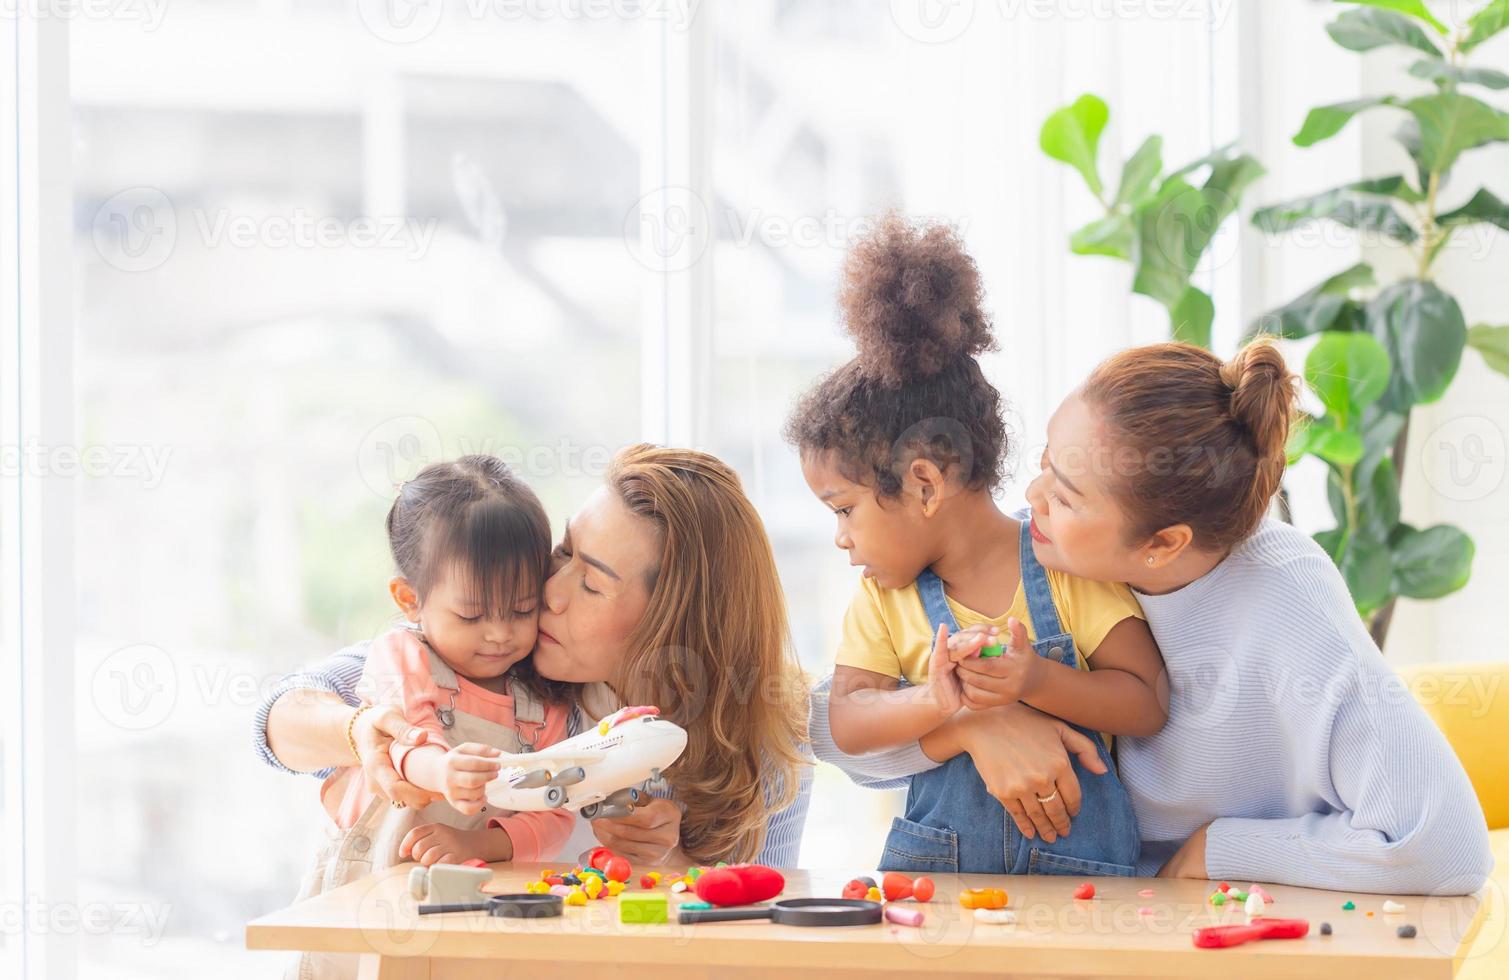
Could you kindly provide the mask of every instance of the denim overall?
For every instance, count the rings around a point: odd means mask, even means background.
[[[1108,772],[1095,776],[1070,757],[1083,795],[1080,813],[1072,819],[1071,834],[1052,843],[1024,837],[1001,803],[989,794],[970,756],[964,752],[937,768],[911,777],[905,816],[894,819],[878,869],[911,872],[1072,875],[1076,876],[1133,875],[1139,851],[1139,833],[1130,800],[1099,734],[1076,724],[1074,728],[1093,740]],[[1028,521],[1021,526],[1020,572],[1028,610],[1038,640],[1032,646],[1039,655],[1077,669],[1073,638],[1061,628],[1046,572],[1033,555]],[[942,581],[929,568],[915,582],[934,632],[942,622],[955,632],[959,627],[948,605]]]

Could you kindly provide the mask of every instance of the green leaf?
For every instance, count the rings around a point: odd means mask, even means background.
[[[1495,225],[1509,231],[1509,205],[1499,199],[1486,188],[1481,188],[1465,205],[1438,217],[1437,222],[1441,227],[1452,227],[1482,222]]]
[[[1363,441],[1364,451],[1362,457],[1355,467],[1353,475],[1360,479],[1367,479],[1395,447],[1397,439],[1405,424],[1405,415],[1390,410],[1378,402],[1365,408],[1359,421],[1355,423],[1354,429],[1360,432]]]
[[[1431,175],[1425,156],[1420,124],[1413,116],[1404,119],[1400,124],[1395,134],[1395,138],[1411,157],[1415,164],[1419,188],[1429,188]],[[1444,187],[1450,176],[1449,171],[1441,171],[1439,177],[1439,185]]]
[[[1509,139],[1509,115],[1472,97],[1454,92],[1440,92],[1412,99],[1403,104],[1419,124],[1419,161],[1424,172],[1445,172],[1450,170],[1461,153],[1487,143]]]
[[[1492,326],[1485,324],[1478,324],[1471,328],[1468,335],[1468,344],[1478,351],[1488,366],[1499,373],[1509,376],[1509,326]]]
[[[1312,536],[1331,558],[1333,562],[1339,565],[1340,549],[1344,541],[1345,534],[1344,529],[1339,527],[1318,532]]]
[[[1249,340],[1261,333],[1291,339],[1351,325],[1344,320],[1345,315],[1358,308],[1347,297],[1352,289],[1373,286],[1375,281],[1372,267],[1365,263],[1359,263],[1329,278],[1307,292],[1254,321],[1243,341]]]
[[[1392,465],[1380,465],[1373,470],[1370,477],[1354,476],[1358,481],[1359,490],[1357,502],[1359,520],[1367,536],[1381,541],[1387,539],[1399,521],[1400,511],[1399,488],[1396,474]]]
[[[1389,597],[1392,580],[1392,557],[1389,547],[1384,543],[1359,535],[1354,531],[1347,541],[1338,564],[1358,610],[1365,615],[1382,605]]]
[[[1330,220],[1352,229],[1375,232],[1402,243],[1411,245],[1419,236],[1412,225],[1395,211],[1388,197],[1370,192],[1377,183],[1370,181],[1341,187],[1312,196],[1264,208],[1254,213],[1253,222],[1260,230],[1270,234],[1281,232],[1311,221]]]
[[[1398,104],[1398,100],[1391,96],[1366,98],[1317,107],[1310,110],[1300,131],[1292,138],[1295,145],[1307,147],[1328,139],[1340,132],[1357,113],[1379,106]]]
[[[1494,69],[1484,68],[1470,68],[1437,61],[1423,60],[1414,64],[1409,71],[1412,76],[1434,82],[1444,87],[1448,85],[1471,84],[1481,85],[1494,90],[1509,88],[1509,74]]]
[[[1177,304],[1169,310],[1172,336],[1174,340],[1192,344],[1209,349],[1214,311],[1213,301],[1210,296],[1194,286],[1188,286]]]
[[[1311,420],[1294,426],[1286,445],[1287,458],[1291,464],[1306,454],[1314,455],[1336,466],[1353,466],[1362,458],[1364,447],[1361,437],[1356,432],[1334,429],[1321,420]]]
[[[1399,45],[1415,49],[1438,59],[1442,57],[1442,53],[1417,24],[1396,13],[1377,9],[1347,11],[1326,27],[1327,32],[1337,44],[1349,50],[1363,52],[1389,45]]]
[[[1466,338],[1466,325],[1457,302],[1433,283],[1419,280],[1404,280],[1381,292],[1367,307],[1367,328],[1386,348],[1393,367],[1387,393],[1390,406],[1402,411],[1415,404],[1433,402],[1443,394],[1457,371]]]
[[[1398,12],[1415,18],[1429,25],[1442,35],[1449,33],[1447,27],[1432,14],[1422,0],[1338,0],[1338,2],[1356,4]]]
[[[1392,589],[1399,594],[1418,599],[1433,599],[1442,597],[1463,587],[1470,577],[1475,548],[1471,538],[1457,527],[1443,524],[1420,530],[1402,524],[1390,541],[1392,553]]]
[[[1334,420],[1336,429],[1345,429],[1351,419],[1356,418],[1364,407],[1376,401],[1387,389],[1390,372],[1389,357],[1383,346],[1369,334],[1358,333],[1325,332],[1307,356],[1304,373],[1307,382],[1326,408],[1327,415]]]
[[[1098,199],[1102,197],[1103,189],[1097,166],[1098,142],[1109,118],[1109,110],[1104,101],[1093,95],[1087,94],[1082,96],[1071,105],[1055,111],[1045,120],[1040,133],[1040,146],[1049,157],[1071,165],[1080,172],[1092,192]]]
[[[1469,31],[1467,37],[1460,43],[1460,50],[1465,53],[1502,31],[1509,26],[1509,0],[1493,0],[1488,6],[1478,12],[1468,21]]]
[[[1237,209],[1243,191],[1265,171],[1249,154],[1231,155],[1232,147],[1224,147],[1166,178],[1153,198],[1135,210],[1132,217],[1134,227],[1132,261],[1134,268],[1133,291],[1152,297],[1172,311],[1187,300],[1185,293],[1189,280],[1221,224]],[[1183,178],[1204,165],[1211,169],[1202,187],[1196,188]]]
[[[1147,138],[1124,166],[1117,194],[1114,203],[1118,205],[1129,204],[1142,200],[1149,192],[1154,181],[1162,170],[1162,136],[1152,135]]]
[[[1071,252],[1080,255],[1098,255],[1129,259],[1131,249],[1132,227],[1130,219],[1126,215],[1114,214],[1085,225],[1071,234],[1070,241]]]

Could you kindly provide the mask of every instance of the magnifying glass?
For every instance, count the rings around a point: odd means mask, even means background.
[[[678,917],[679,924],[753,920],[769,920],[777,924],[810,927],[852,926],[874,924],[882,921],[882,905],[877,902],[859,899],[825,898],[798,898],[778,901],[765,906],[698,910],[679,910]]]
[[[489,896],[485,902],[475,903],[419,905],[417,912],[422,915],[458,912],[486,911],[492,917],[529,918],[557,917],[563,915],[563,899],[559,896],[548,894],[519,893]]]

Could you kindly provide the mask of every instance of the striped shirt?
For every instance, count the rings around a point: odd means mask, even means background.
[[[304,670],[284,676],[260,703],[255,712],[253,734],[256,751],[263,761],[274,768],[290,774],[298,773],[283,764],[271,751],[267,737],[268,718],[274,703],[286,693],[303,690],[323,691],[337,694],[349,705],[355,706],[361,703],[357,688],[372,640],[350,646]],[[767,824],[765,842],[756,862],[779,868],[796,867],[802,835],[810,802],[813,774],[811,765],[802,765],[797,797],[787,807],[771,814]],[[567,738],[578,734],[587,727],[580,709],[573,705],[567,724]],[[767,800],[779,799],[782,789],[777,778],[771,778],[765,788]],[[670,799],[670,787],[662,783],[659,789],[652,789],[653,795]],[[328,768],[311,773],[322,780],[336,770]]]
[[[1153,737],[1119,739],[1119,772],[1131,796],[1143,839],[1138,874],[1153,875],[1188,836],[1207,824],[1207,877],[1378,893],[1467,894],[1481,887],[1493,866],[1486,824],[1474,791],[1451,747],[1374,645],[1333,562],[1313,540],[1289,525],[1268,519],[1222,563],[1199,580],[1167,595],[1138,595],[1168,670],[1172,690],[1168,724]],[[936,767],[916,743],[887,752],[848,757],[836,749],[829,730],[825,680],[814,691],[809,729],[817,758],[836,765],[861,784],[884,788],[905,785],[907,776]]]

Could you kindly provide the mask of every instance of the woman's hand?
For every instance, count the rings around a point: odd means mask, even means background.
[[[680,808],[670,801],[657,798],[642,806],[636,807],[628,816],[616,818],[600,818],[592,821],[593,830],[600,842],[633,864],[681,866],[688,863],[679,850],[682,814]]]
[[[1071,817],[1078,815],[1082,793],[1070,758],[1077,755],[1084,766],[1097,775],[1107,771],[1092,740],[1058,719],[1019,703],[983,711],[966,713],[957,718],[959,744],[969,753],[989,792],[1003,804],[1024,836],[1031,840],[1039,835],[1049,844],[1070,832]]]
[[[1206,837],[1209,823],[1194,833],[1164,865],[1158,873],[1158,877],[1177,878],[1208,879],[1205,855]]]
[[[416,746],[425,744],[428,734],[424,729],[409,724],[398,706],[385,704],[374,706],[360,713],[351,729],[369,790],[397,803],[419,809],[439,797],[402,779],[392,764],[389,747],[395,742]]]
[[[460,813],[470,815],[479,813],[485,802],[485,787],[501,772],[500,749],[481,743],[467,742],[448,750],[445,755],[441,772],[441,781],[444,797]]]

